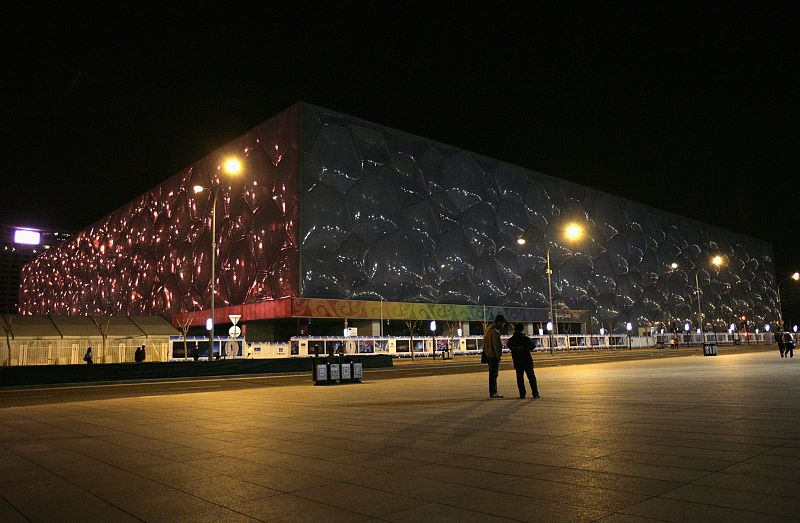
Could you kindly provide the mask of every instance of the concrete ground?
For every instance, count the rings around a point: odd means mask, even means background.
[[[639,521],[647,519],[675,521],[797,521],[800,509],[796,491],[800,473],[800,408],[797,393],[800,382],[800,359],[779,359],[777,351],[543,367],[537,370],[542,399],[517,399],[513,371],[501,370],[500,389],[506,399],[488,400],[485,373],[433,375],[371,381],[367,371],[364,384],[324,387],[302,385],[121,398],[0,409],[0,521],[482,521]]]

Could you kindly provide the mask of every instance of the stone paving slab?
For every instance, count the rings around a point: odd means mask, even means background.
[[[513,371],[502,370],[499,384],[506,399],[488,400],[485,373],[435,375],[370,381],[368,372],[364,384],[332,387],[288,386],[182,393],[0,409],[0,521],[609,521],[796,521],[800,510],[794,487],[800,479],[800,406],[795,395],[800,383],[800,360],[782,360],[770,351],[706,357],[698,356],[537,368],[542,399],[517,399]]]

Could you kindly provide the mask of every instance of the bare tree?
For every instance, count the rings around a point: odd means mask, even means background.
[[[414,346],[413,339],[414,331],[418,324],[418,320],[408,319],[405,322],[405,323],[409,332],[410,339],[410,343],[411,357],[413,362],[415,359]]]
[[[7,348],[8,357],[6,361],[1,365],[6,366],[11,366],[11,347],[10,343],[11,323],[11,318],[5,315],[0,315],[0,319],[2,320],[2,326],[5,333]]]
[[[106,351],[106,345],[108,336],[110,329],[111,316],[102,317],[99,319],[93,316],[88,316],[101,334],[102,338],[102,347],[101,351],[102,357],[98,354],[98,363],[101,362],[105,363]]]
[[[184,360],[188,360],[188,354],[187,337],[188,331],[192,324],[194,316],[194,312],[188,312],[181,314],[177,315],[176,320],[183,339],[184,351]]]
[[[449,320],[445,322],[446,331],[445,329],[446,338],[448,339],[448,345],[450,348],[451,358],[455,353],[454,344],[454,340],[457,335],[461,322],[459,321],[451,321]]]

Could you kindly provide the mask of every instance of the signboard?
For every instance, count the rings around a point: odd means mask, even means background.
[[[362,379],[363,373],[363,364],[359,362],[355,362],[354,364],[353,362],[353,379],[357,379],[358,380]]]
[[[241,329],[239,326],[233,325],[229,330],[229,336],[233,338],[238,338],[241,334]]]
[[[340,379],[340,365],[338,364],[331,364],[330,367],[330,379],[335,381]]]
[[[341,379],[344,380],[350,380],[351,378],[351,365],[347,364],[343,364],[340,366],[341,372]]]
[[[327,373],[327,367],[325,364],[315,365],[316,374],[315,372],[315,381],[327,381],[328,378]]]

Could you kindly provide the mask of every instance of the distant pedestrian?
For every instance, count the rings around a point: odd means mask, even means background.
[[[524,327],[523,323],[516,323],[514,333],[508,340],[507,345],[511,352],[519,391],[519,397],[523,400],[526,396],[526,390],[524,380],[526,374],[531,388],[532,398],[540,398],[536,377],[534,371],[534,366],[531,353],[535,348],[531,339],[523,333]]]
[[[141,350],[142,350],[140,346],[137,346],[134,356],[134,361],[137,362],[137,363],[142,361],[142,357]]]
[[[780,356],[781,358],[785,357],[785,346],[784,344],[782,332],[778,331],[777,330],[774,334],[774,339],[777,344],[779,348]]]
[[[787,331],[783,333],[782,339],[783,337],[784,350],[785,356],[793,358],[793,349],[795,348],[795,344],[792,335]]]
[[[93,364],[93,357],[92,348],[88,347],[83,359],[86,363],[90,365]]]
[[[146,346],[144,345],[141,346],[140,358],[140,362],[144,362],[146,359]]]
[[[500,330],[504,328],[506,321],[503,315],[497,315],[493,323],[487,327],[484,334],[483,343],[482,362],[488,364],[489,380],[489,394],[490,398],[503,398],[503,395],[499,394],[497,390],[497,380],[499,372],[499,367],[502,354],[502,346]]]

